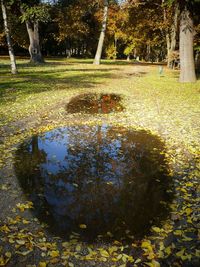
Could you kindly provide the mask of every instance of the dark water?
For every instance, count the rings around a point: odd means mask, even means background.
[[[80,113],[78,112],[91,114],[100,113],[105,114],[113,112],[119,112],[124,110],[124,109],[121,103],[121,98],[119,95],[113,94],[99,94],[101,95],[89,93],[91,94],[85,94],[79,95],[73,98],[68,104],[66,108],[68,113]]]
[[[157,224],[168,215],[166,202],[170,202],[171,196],[168,192],[171,188],[171,182],[168,176],[167,165],[163,154],[164,144],[156,137],[145,131],[130,131],[122,127],[111,127],[103,124],[102,126],[76,126],[57,129],[47,132],[40,136],[35,136],[20,146],[16,154],[15,170],[24,192],[28,194],[29,198],[34,204],[34,212],[42,222],[48,223],[50,231],[67,239],[72,230],[79,234],[83,240],[92,241],[99,235],[111,236],[115,239],[126,239],[133,235],[139,238],[147,232],[152,224]]]

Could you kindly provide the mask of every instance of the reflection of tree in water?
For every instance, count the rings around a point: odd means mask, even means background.
[[[86,224],[88,228],[83,231],[92,238],[99,234],[109,231],[119,236],[123,236],[125,230],[130,230],[134,234],[141,234],[148,230],[151,221],[156,221],[156,218],[162,218],[167,211],[159,201],[168,201],[169,196],[166,192],[169,187],[169,179],[167,175],[167,166],[163,155],[164,145],[158,138],[144,131],[128,131],[124,128],[103,126],[97,126],[93,127],[85,126],[75,127],[75,126],[57,130],[50,132],[39,138],[39,147],[37,141],[33,150],[34,139],[32,142],[32,150],[28,144],[18,151],[17,158],[21,157],[21,162],[16,162],[16,172],[20,179],[23,188],[28,190],[31,195],[36,195],[35,203],[42,203],[45,208],[44,212],[49,211],[48,222],[65,233],[73,230],[77,231],[79,224]],[[37,156],[37,161],[32,161],[33,166],[30,170],[28,167],[28,161],[32,159]],[[30,187],[30,178],[34,187]],[[27,162],[26,166],[23,165],[24,161]]]
[[[20,149],[19,152],[20,154],[23,150],[23,158],[17,158],[16,165],[17,166],[16,170],[20,169],[20,173],[21,177],[20,180],[22,183],[26,183],[28,192],[30,188],[34,188],[38,186],[40,182],[39,176],[40,177],[41,176],[40,169],[39,167],[41,163],[46,162],[46,154],[44,150],[39,148],[38,140],[38,136],[33,136],[31,140],[23,145]],[[38,177],[38,180],[33,178]]]
[[[66,108],[69,113],[76,113],[81,112],[93,114],[96,113],[101,113],[105,114],[118,111],[123,111],[124,109],[121,103],[121,98],[119,95],[113,94],[99,94],[101,95],[95,94],[90,93],[88,94],[82,94],[75,97],[69,102]]]

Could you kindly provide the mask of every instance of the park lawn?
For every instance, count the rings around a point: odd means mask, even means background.
[[[0,58],[0,165],[1,169],[0,200],[1,219],[0,230],[1,235],[0,246],[0,267],[7,262],[8,266],[46,266],[45,262],[50,266],[127,266],[159,266],[159,262],[163,266],[198,266],[200,251],[198,247],[199,229],[197,216],[199,202],[200,152],[200,79],[194,84],[179,84],[178,79],[178,70],[170,71],[165,68],[161,77],[159,73],[159,65],[118,61],[102,61],[101,66],[93,66],[92,60],[62,59],[55,58],[47,59],[45,65],[31,65],[26,58],[22,59],[17,59],[19,74],[13,77],[9,72],[9,62],[7,58]],[[88,248],[86,244],[77,241],[66,244],[57,238],[50,236],[29,211],[31,204],[27,202],[16,180],[13,166],[14,156],[18,144],[28,137],[63,125],[82,124],[96,125],[104,123],[131,128],[145,129],[160,137],[165,143],[167,148],[166,157],[169,163],[170,172],[174,183],[174,199],[170,206],[171,210],[168,218],[160,226],[152,227],[152,232],[141,240],[135,240],[130,246],[119,243],[111,244],[93,244]],[[121,94],[125,111],[116,113],[91,115],[85,114],[69,114],[66,110],[66,105],[73,97],[85,93],[110,93]],[[82,253],[82,249],[88,253]]]

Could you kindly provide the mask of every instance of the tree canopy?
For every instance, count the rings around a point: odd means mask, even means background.
[[[109,3],[107,24],[105,38],[101,56],[113,59],[121,59],[126,58],[134,60],[138,59],[151,62],[168,62],[168,67],[174,67],[179,66],[180,34],[179,27],[182,13],[186,8],[192,21],[192,30],[189,25],[184,28],[193,32],[194,39],[191,45],[194,50],[194,55],[197,67],[199,59],[200,43],[200,0],[195,0],[191,1],[183,0],[123,0],[125,1],[110,0]],[[26,0],[10,0],[6,2],[9,22],[14,49],[17,54],[25,54],[29,47],[29,52],[33,61],[41,60],[39,54],[57,56],[94,57],[102,28],[103,10],[104,0],[43,0],[36,0],[32,1]],[[3,32],[3,28],[1,25],[0,32],[0,44],[3,52],[7,44]],[[37,57],[33,57],[38,53]]]

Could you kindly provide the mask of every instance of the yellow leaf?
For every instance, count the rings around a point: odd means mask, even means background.
[[[7,258],[11,258],[12,254],[10,252],[6,252],[5,255]]]
[[[11,258],[6,258],[6,259],[2,256],[0,256],[0,266],[5,266],[8,262],[10,259]]]
[[[39,262],[39,263],[38,267],[46,267],[47,266],[46,262]]]
[[[136,264],[141,262],[141,259],[137,259],[134,263]]]
[[[79,245],[77,245],[75,249],[78,253],[81,249],[81,246]]]
[[[165,250],[164,250],[167,255],[170,255],[171,253],[171,247],[167,246],[169,247],[165,248]]]
[[[31,223],[27,220],[23,219],[22,222],[24,224],[28,224]]]
[[[160,249],[161,251],[164,250],[165,246],[164,248],[164,244],[165,243],[161,242],[158,244],[160,245]]]
[[[149,241],[143,241],[141,245],[142,248],[146,249],[150,252],[154,251],[153,250],[151,244],[151,242]]]
[[[70,267],[74,267],[74,264],[70,262],[68,262],[68,266]]]
[[[175,256],[179,257],[183,256],[184,252],[185,252],[185,248],[184,248],[175,254],[177,255]]]
[[[154,260],[151,262],[145,262],[145,264],[151,267],[160,267],[160,263]]]
[[[16,242],[11,238],[9,238],[9,243],[13,244],[14,243]]]
[[[152,227],[152,230],[157,233],[160,233],[162,230],[158,227]]]
[[[181,236],[183,233],[183,231],[179,230],[174,231],[174,234],[177,235]]]
[[[185,214],[188,216],[192,213],[192,209],[190,208],[186,208],[185,210]]]
[[[23,240],[16,240],[16,244],[17,243],[20,245],[24,245],[25,243],[25,241]]]
[[[33,251],[31,250],[27,250],[29,251],[20,252],[22,251],[16,251],[16,255],[17,254],[25,256],[29,254],[29,253]]]
[[[69,242],[63,242],[62,245],[64,248],[68,248],[70,246]]]
[[[200,257],[200,250],[195,250],[195,255],[196,257]]]
[[[54,258],[59,256],[59,251],[57,250],[52,250],[54,251],[50,251],[48,254],[53,258]]]
[[[160,263],[154,260],[152,261],[153,267],[160,267]]]
[[[194,186],[193,183],[189,182],[188,181],[185,185],[188,187],[193,187]]]
[[[189,254],[181,256],[181,258],[184,262],[184,260],[188,260],[191,261],[192,255]]]
[[[146,265],[152,267],[154,267],[152,263],[150,262],[145,262]]]
[[[0,227],[0,231],[7,233],[11,231],[8,227],[7,225],[4,225]]]
[[[82,229],[86,229],[88,227],[84,224],[80,224],[79,227]]]
[[[99,260],[103,262],[106,262],[107,260],[108,259],[104,257],[100,257]]]
[[[155,254],[152,252],[148,252],[148,254],[147,259],[151,260],[155,258]]]
[[[121,259],[123,255],[121,254],[120,254],[115,258],[118,260],[120,260]]]
[[[111,246],[113,247],[109,247],[108,250],[110,254],[111,254],[119,249],[118,248],[117,246]]]
[[[101,249],[103,250],[100,250],[100,252],[101,256],[105,257],[109,257],[109,253],[105,250]]]
[[[122,257],[122,261],[125,263],[126,263],[128,259],[127,258],[127,257],[123,255]]]

